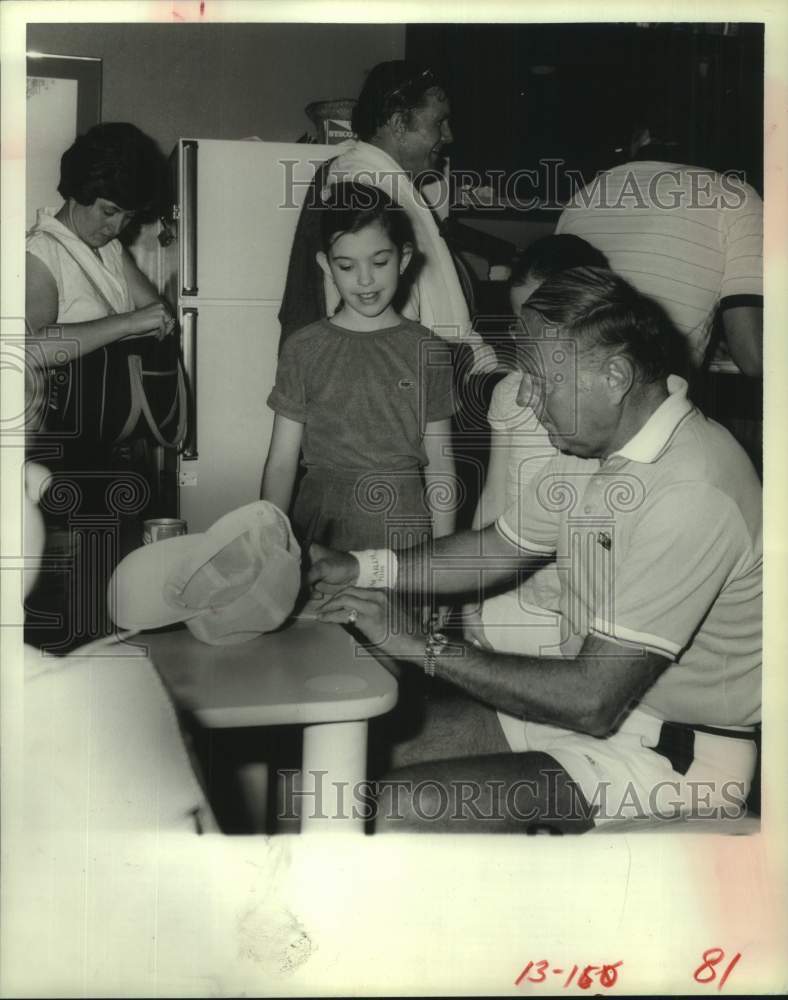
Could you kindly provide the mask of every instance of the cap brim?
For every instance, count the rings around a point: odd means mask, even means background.
[[[204,545],[205,535],[196,534],[175,537],[145,545],[133,551],[122,560],[113,574],[108,587],[108,607],[111,618],[120,628],[139,630],[157,628],[184,621],[201,611],[171,606],[164,598],[164,584],[178,565],[191,556]]]

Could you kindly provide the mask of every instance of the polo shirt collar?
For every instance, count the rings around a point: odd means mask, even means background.
[[[676,375],[670,375],[667,380],[668,398],[658,407],[639,431],[617,451],[610,456],[616,455],[628,460],[644,463],[652,463],[659,457],[678,425],[693,409],[693,405],[687,397],[688,385],[686,380]]]

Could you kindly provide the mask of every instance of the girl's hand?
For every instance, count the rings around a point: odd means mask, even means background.
[[[331,592],[331,588],[323,585],[333,585],[334,591],[337,586],[346,586],[356,583],[360,567],[355,557],[346,552],[342,552],[330,549],[314,542],[309,549],[311,567],[307,576],[308,581],[316,591],[322,593]]]
[[[485,635],[480,609],[477,604],[468,604],[463,607],[463,634],[466,640],[472,643],[478,647],[492,651],[493,647]]]

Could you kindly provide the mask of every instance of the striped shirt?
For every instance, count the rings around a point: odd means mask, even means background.
[[[606,255],[611,268],[644,294],[659,302],[680,332],[687,338],[693,363],[700,366],[706,353],[716,306],[725,300],[746,304],[752,296],[762,297],[763,203],[756,191],[733,175],[721,175],[709,170],[655,161],[630,162],[600,175],[589,185],[576,193],[558,221],[556,233],[570,233],[586,240]]]

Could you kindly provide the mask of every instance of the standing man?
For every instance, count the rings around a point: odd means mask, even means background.
[[[678,162],[677,145],[655,130],[653,121],[635,127],[629,145],[629,161],[598,176],[591,184],[576,193],[560,217],[555,232],[581,236],[605,254],[612,268],[640,291],[658,301],[687,340],[692,368],[699,369],[706,360],[713,320],[719,308],[727,349],[735,365],[745,376],[762,376],[763,202],[755,190],[740,179]]]
[[[370,71],[354,110],[353,127],[359,138],[338,147],[338,155],[320,167],[309,191],[295,234],[280,315],[283,338],[322,317],[333,314],[339,297],[330,281],[325,281],[314,260],[320,248],[319,213],[323,188],[349,179],[381,188],[409,214],[422,262],[401,312],[449,341],[467,344],[474,350],[474,369],[479,370],[495,367],[494,351],[473,330],[461,279],[462,264],[456,261],[442,235],[430,205],[421,192],[425,184],[441,177],[444,147],[453,141],[448,94],[432,71],[402,60],[378,64]]]
[[[394,774],[406,782],[391,827],[511,832],[533,822],[573,831],[619,816],[725,815],[745,800],[756,762],[755,727],[760,718],[761,618],[761,490],[751,463],[730,434],[694,407],[673,368],[673,330],[660,308],[611,272],[583,267],[558,274],[538,288],[523,311],[524,332],[518,336],[523,379],[519,401],[533,404],[559,453],[530,482],[514,505],[488,528],[445,536],[428,549],[349,553],[318,551],[309,578],[330,596],[319,613],[323,621],[355,622],[378,653],[449,682],[460,693],[454,701],[430,704],[434,714],[413,748],[410,765]],[[559,570],[562,640],[559,649],[538,648],[538,627],[531,655],[484,650],[440,634],[420,636],[392,628],[393,592],[434,591],[443,595],[501,586],[553,558]]]

